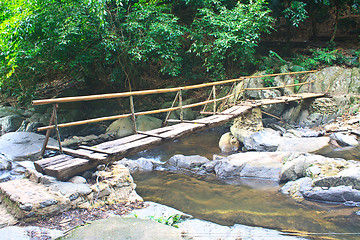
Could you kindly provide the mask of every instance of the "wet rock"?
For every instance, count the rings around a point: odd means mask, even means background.
[[[174,167],[178,169],[190,169],[192,170],[198,168],[198,169],[204,164],[210,161],[205,157],[197,155],[191,156],[177,155],[175,155],[169,159],[166,163],[168,165]]]
[[[246,150],[251,151],[258,151],[263,152],[267,151],[271,152],[276,151],[281,140],[281,137],[279,133],[275,131],[264,130],[255,133],[245,138],[244,142],[244,146]]]
[[[219,141],[219,148],[220,148],[222,153],[228,153],[237,151],[240,145],[239,141],[229,132],[222,135]]]
[[[187,239],[205,239],[216,240],[220,237],[223,239],[229,239],[233,240],[238,239],[280,239],[300,239],[296,237],[286,236],[281,235],[281,233],[277,231],[258,227],[250,227],[238,224],[231,226],[224,226],[203,220],[195,219],[191,216],[169,207],[159,204],[151,202],[146,202],[147,208],[133,210],[128,216],[136,216],[141,219],[148,219],[151,215],[155,219],[167,219],[172,216],[177,215],[181,216],[181,222],[176,224],[181,232],[183,237]]]
[[[358,142],[355,137],[340,133],[332,133],[330,136],[330,138],[336,141],[339,145],[344,147],[345,146],[354,146],[358,145]]]
[[[294,181],[290,181],[285,184],[280,190],[280,192],[284,194],[289,195],[294,199],[300,201],[304,199],[303,195],[302,195],[301,191],[308,191],[312,189],[312,184],[311,186],[312,179],[308,177],[304,177]]]
[[[10,226],[11,227],[7,227],[0,229],[0,236],[2,240],[14,240],[12,239],[21,240],[31,240],[36,238],[37,239],[59,239],[57,238],[64,236],[63,232],[59,230],[43,228],[31,226],[26,227]]]
[[[218,161],[216,160],[212,160],[214,161],[210,161],[206,163],[201,166],[201,169],[203,169],[208,173],[213,173],[216,165],[218,164]]]
[[[227,178],[231,177],[234,178],[245,177],[265,179],[277,181],[281,180],[280,179],[281,171],[283,163],[291,154],[289,153],[278,153],[256,152],[249,152],[243,153],[234,154],[230,156],[219,161],[214,168],[216,176],[220,178]]]
[[[352,165],[346,167],[344,170],[345,166],[341,169],[335,174],[330,175],[315,179],[314,180],[313,182],[314,186],[323,187],[327,187],[327,188],[339,186],[343,185],[346,186],[350,186],[354,188],[355,189],[360,190],[360,166],[356,166]]]
[[[300,154],[292,154],[287,160],[282,167],[282,170],[280,180],[283,182],[296,180],[296,179],[304,177],[306,175],[306,171],[308,167],[309,167],[317,161],[318,157],[323,158],[322,156],[311,156]]]
[[[280,142],[278,146],[277,151],[284,152],[302,152],[307,153],[314,152],[323,148],[330,145],[329,144],[330,138],[326,137],[310,138],[295,138],[283,137]]]
[[[10,170],[12,167],[12,161],[8,159],[3,155],[0,154],[0,171],[3,170]]]
[[[73,239],[82,240],[89,240],[106,239],[108,238],[115,239],[120,237],[122,239],[146,239],[150,240],[161,239],[170,239],[168,240],[177,239],[181,240],[181,232],[179,229],[156,222],[148,219],[130,218],[125,218],[117,216],[113,216],[108,218],[94,221],[90,224],[74,230],[62,239],[67,240]]]
[[[41,149],[44,141],[45,136],[39,134],[27,132],[12,132],[4,135],[0,137],[0,154],[5,156],[9,159],[18,161],[23,160],[34,160],[39,158]],[[57,142],[53,139],[49,139],[49,145],[57,146]]]
[[[153,170],[155,166],[153,160],[149,159],[142,158],[135,160],[127,159],[125,158],[121,160],[116,163],[122,164],[127,167],[130,171],[132,173],[138,171],[149,171]]]
[[[240,129],[233,126],[231,126],[230,129],[231,133],[238,141],[242,143],[246,137],[250,136],[253,132],[249,130],[244,129]]]
[[[360,191],[356,190],[349,186],[339,186],[337,187],[331,187],[328,189],[314,188],[310,190],[306,191],[301,191],[302,194],[305,198],[313,200],[326,202],[343,203],[350,201],[360,203]]]

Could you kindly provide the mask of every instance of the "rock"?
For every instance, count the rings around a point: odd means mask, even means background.
[[[86,184],[87,182],[85,178],[80,176],[75,176],[70,179],[68,181],[75,184]]]
[[[124,158],[116,163],[122,164],[127,167],[130,171],[132,173],[138,171],[152,171],[154,168],[154,164],[152,160],[150,159],[140,158],[136,160],[133,160]]]
[[[106,134],[113,135],[117,137],[118,138],[130,135],[134,133],[134,130],[133,123],[130,117],[126,118],[119,119],[113,122],[106,130]]]
[[[5,170],[10,170],[12,167],[12,161],[8,159],[3,155],[0,154],[0,171]]]
[[[237,151],[240,145],[238,140],[229,132],[222,135],[219,141],[219,148],[220,148],[222,153],[226,153],[233,152]]]
[[[243,143],[245,138],[251,135],[253,132],[249,130],[236,128],[235,126],[231,126],[230,129],[232,135],[241,143]]]
[[[284,194],[289,195],[294,199],[300,201],[304,199],[303,195],[302,195],[301,191],[305,191],[313,189],[312,188],[311,183],[312,179],[307,177],[303,177],[305,178],[301,178],[295,181],[290,181],[285,184],[280,190],[280,192]]]
[[[90,186],[94,194],[89,194],[87,197],[89,202],[94,202],[94,207],[99,206],[106,204],[110,204],[128,201],[143,201],[141,197],[137,194],[135,190],[136,186],[130,173],[129,169],[122,164],[117,162],[102,171],[97,171],[97,176],[98,182]],[[102,199],[101,197],[106,197]]]
[[[255,133],[245,138],[244,142],[244,146],[246,150],[251,151],[263,151],[261,152],[270,151],[276,151],[281,140],[281,137],[279,133],[275,131],[264,130]]]
[[[160,128],[162,125],[162,120],[154,117],[148,116],[143,115],[136,118],[136,122],[137,130],[142,131],[148,131],[154,129]]]
[[[251,152],[243,153],[234,154],[230,156],[219,161],[215,166],[215,173],[217,177],[222,178],[235,178],[244,177],[257,178],[271,180],[275,181],[279,181],[283,164],[286,159],[290,157],[291,153],[285,153]]]
[[[256,132],[262,130],[263,130],[262,115],[261,109],[259,108],[253,108],[235,119],[231,129],[232,134],[241,142],[245,140],[240,137],[244,134],[243,133],[237,131],[246,130],[252,132]]]
[[[357,166],[352,165],[348,166],[343,166],[337,173],[330,175],[328,174],[320,178],[314,179],[313,184],[315,185],[314,186],[330,188],[330,187],[334,187],[343,185],[346,186],[350,186],[355,189],[360,190],[360,166]]]
[[[278,146],[277,151],[282,152],[298,152],[309,153],[317,151],[329,145],[330,138],[329,137],[307,138],[295,138],[283,137],[280,142]]]
[[[317,156],[311,156],[300,154],[292,154],[287,160],[282,167],[281,175],[280,180],[283,182],[295,180],[304,177],[306,174],[306,169],[312,165],[313,163],[317,161]],[[320,156],[318,157],[322,158],[324,157]]]
[[[200,155],[190,156],[179,155],[175,155],[169,159],[166,163],[167,165],[172,166],[178,169],[189,169],[194,170],[192,169],[200,168],[201,166],[209,161],[206,157],[198,156]]]
[[[63,196],[68,197],[75,194],[84,195],[88,195],[92,191],[88,184],[80,184],[69,182],[58,182],[50,185],[49,188],[52,191],[61,193]]]
[[[9,226],[11,227],[7,227],[0,229],[0,238],[3,240],[31,240],[35,239],[35,235],[37,239],[57,239],[63,236],[64,235],[62,231],[54,229],[50,229],[31,226],[23,227],[13,226]]]
[[[0,117],[0,122],[1,132],[2,134],[10,132],[13,132],[17,130],[21,125],[23,121],[23,119],[21,116],[15,115],[11,115],[13,116],[8,116],[1,118]]]
[[[358,145],[358,142],[355,137],[340,133],[332,133],[330,136],[330,138],[336,141],[339,145],[344,147],[345,146],[354,146]]]
[[[53,214],[57,214],[61,212],[69,210],[71,207],[68,200],[65,198],[56,194],[49,192],[47,188],[40,184],[31,181],[27,179],[20,179],[6,182],[0,183],[1,199],[8,209],[15,217],[20,218],[32,218],[50,215]]]
[[[11,132],[13,133],[8,133],[0,137],[0,154],[6,156],[6,158],[17,161],[24,160],[35,160],[40,157],[40,153],[45,137],[44,135],[28,132]],[[57,142],[53,139],[49,139],[49,145],[57,146]]]
[[[125,218],[117,216],[113,216],[108,218],[94,221],[89,224],[71,231],[68,235],[61,239],[68,240],[74,239],[79,240],[117,239],[145,239],[149,240],[154,239],[181,239],[181,231],[176,228],[150,220],[135,218]]]
[[[356,190],[349,186],[339,186],[337,187],[331,187],[328,189],[314,188],[310,190],[305,191],[301,191],[302,194],[305,198],[313,200],[327,202],[340,203],[349,202],[347,201],[357,202],[360,206],[360,191]]]
[[[177,224],[178,228],[182,233],[182,238],[189,239],[204,239],[217,240],[218,238],[231,240],[242,239],[299,239],[298,237],[284,236],[278,231],[257,227],[250,227],[238,224],[231,226],[224,226],[203,220],[195,219],[191,216],[181,212],[173,208],[152,202],[145,202],[147,206],[146,208],[133,210],[128,216],[135,216],[139,219],[148,219],[150,215],[155,219],[167,219],[172,216],[176,215],[180,215],[182,221]]]

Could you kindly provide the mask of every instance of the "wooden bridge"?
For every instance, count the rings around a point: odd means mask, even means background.
[[[314,71],[308,71],[304,72],[299,72],[243,77],[237,79],[173,88],[97,95],[38,100],[33,101],[33,105],[53,104],[53,113],[48,126],[37,129],[41,131],[47,130],[46,136],[42,151],[42,157],[45,149],[59,151],[59,155],[52,157],[44,158],[35,162],[35,166],[38,171],[47,175],[53,176],[60,180],[64,180],[77,174],[103,164],[118,160],[129,155],[156,145],[166,141],[178,138],[186,134],[214,127],[225,123],[241,115],[252,108],[263,105],[281,103],[295,101],[300,101],[304,99],[321,97],[325,95],[321,93],[305,93],[288,96],[284,96],[271,99],[253,100],[239,100],[245,91],[287,88],[291,87],[293,88],[312,83],[313,82],[304,82],[297,84],[286,85],[263,88],[241,88],[237,93],[235,85],[248,78],[252,78],[273,77],[282,75],[302,74],[316,72]],[[104,121],[122,119],[120,118],[132,117],[135,134],[133,135],[92,146],[80,146],[76,149],[63,148],[60,141],[59,128],[79,125]],[[131,113],[74,122],[57,124],[57,109],[59,103],[85,101],[104,99],[121,98],[123,97],[130,97],[130,103]],[[135,112],[134,105],[133,96],[139,96],[151,94],[167,93],[169,92],[177,92],[176,96],[171,108],[162,109],[143,112]],[[164,123],[165,127],[144,132],[137,130],[136,124],[135,120],[136,116],[168,112]],[[199,88],[212,87],[209,98],[205,101],[187,105],[183,105],[183,99],[182,94],[184,90],[199,89]],[[189,108],[197,107],[204,106],[200,113],[210,115],[210,116],[195,120],[190,121],[183,118],[183,110]],[[216,91],[216,86],[222,85],[233,83],[232,87],[227,95],[223,97],[217,98]],[[59,146],[47,146],[48,140],[52,129],[56,130]],[[180,110],[180,119],[176,120],[169,119],[170,112]],[[217,106],[219,101],[230,107],[223,111],[217,112]],[[205,111],[210,107],[207,105],[211,105],[212,112]],[[169,123],[175,123],[175,125],[167,126]]]

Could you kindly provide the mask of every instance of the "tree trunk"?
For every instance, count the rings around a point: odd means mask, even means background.
[[[330,42],[334,42],[337,30],[339,17],[339,9],[337,5],[335,5],[336,16],[335,17],[335,21],[333,29],[334,29],[333,32],[332,36],[331,37]]]

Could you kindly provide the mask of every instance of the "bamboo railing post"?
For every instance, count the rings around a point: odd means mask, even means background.
[[[179,100],[180,114],[180,120],[182,123],[183,119],[183,102],[182,95],[182,91],[180,88],[179,93]]]
[[[216,88],[214,84],[213,86],[213,110],[214,116],[216,113]]]
[[[180,92],[178,91],[173,102],[171,106],[171,108],[175,108],[174,107],[179,97]],[[165,125],[167,125],[169,119],[172,112],[173,111],[169,111],[169,113],[168,111],[165,119],[164,124]]]
[[[57,112],[58,104],[56,104],[58,103],[54,104],[53,115],[54,113],[54,121],[55,129],[57,136],[58,143],[59,145],[59,149],[62,154],[63,152],[63,151],[61,143],[60,135],[58,126],[57,117]]]
[[[235,107],[237,100],[237,96],[236,85],[234,88],[234,98],[233,103]]]
[[[130,99],[130,103],[131,113],[131,117],[133,122],[134,132],[137,133],[136,119],[135,114],[134,104],[133,100],[133,96],[131,94]]]
[[[43,157],[46,149],[47,143],[48,145],[48,140],[49,140],[52,128],[48,129],[47,130],[46,135],[44,140],[42,148],[40,154],[41,157]],[[54,113],[55,113],[54,110],[56,108],[56,104],[55,103],[53,109],[52,114],[49,121],[49,126],[51,126],[53,124],[55,116]]]

